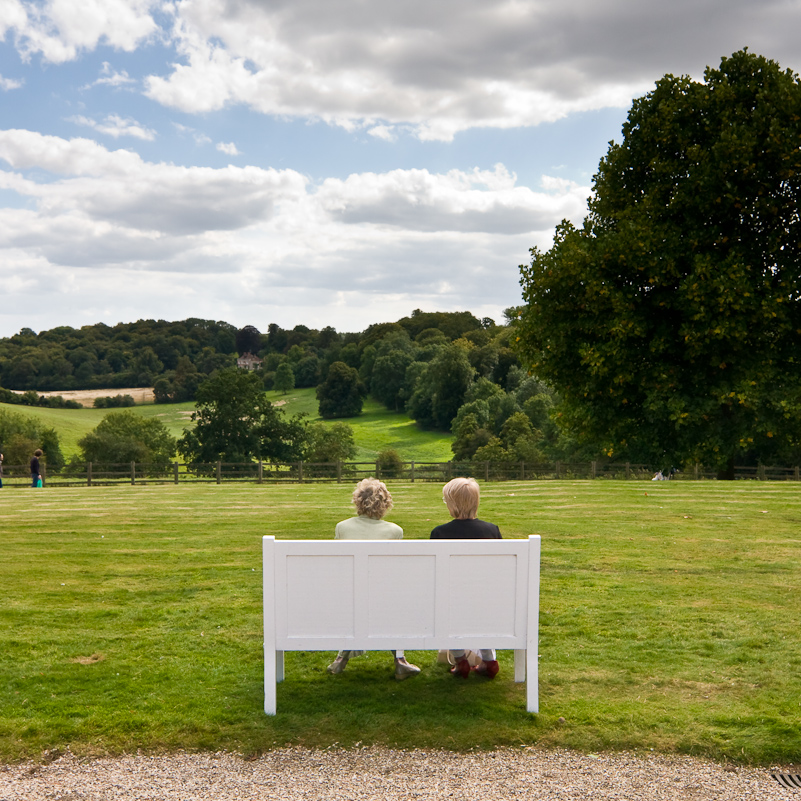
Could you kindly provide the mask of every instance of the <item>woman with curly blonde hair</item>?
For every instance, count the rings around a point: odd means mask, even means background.
[[[357,485],[351,497],[358,516],[339,522],[336,526],[334,539],[345,540],[398,540],[403,538],[403,531],[401,527],[383,519],[393,505],[392,497],[384,483],[374,478],[366,478]],[[395,658],[395,678],[400,681],[420,672],[420,668],[407,662],[403,650],[392,651]],[[328,666],[327,671],[333,674],[341,673],[345,668],[350,658],[364,652],[352,651],[340,651],[333,663]]]

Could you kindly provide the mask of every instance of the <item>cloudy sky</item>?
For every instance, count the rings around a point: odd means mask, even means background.
[[[521,302],[517,268],[533,245],[546,248],[560,219],[582,220],[593,174],[611,139],[617,139],[631,101],[667,72],[702,78],[704,67],[743,47],[801,71],[801,0],[392,0],[0,0],[0,336],[64,325],[201,317],[266,328],[269,322],[356,331],[414,310],[464,310],[501,320],[503,309]]]

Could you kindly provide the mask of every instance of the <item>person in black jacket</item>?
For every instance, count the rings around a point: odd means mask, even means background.
[[[480,489],[478,483],[472,478],[459,477],[452,480],[443,487],[443,498],[453,519],[448,523],[435,527],[430,534],[430,539],[501,539],[502,535],[497,525],[477,519],[477,514],[480,498]],[[474,668],[470,666],[464,650],[450,650],[456,663],[451,670],[452,674],[467,678],[472,670],[493,679],[499,671],[499,667],[494,649],[480,649],[482,662]]]
[[[32,487],[37,487],[41,477],[39,457],[43,455],[42,449],[36,449],[30,461],[30,468],[32,483]]]

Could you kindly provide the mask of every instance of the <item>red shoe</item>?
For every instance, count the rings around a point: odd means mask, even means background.
[[[473,670],[478,674],[486,677],[492,680],[498,673],[500,668],[497,660],[490,661],[483,661],[477,666]]]
[[[465,679],[467,679],[471,671],[471,667],[467,659],[464,658],[457,660],[456,664],[450,669],[450,673],[455,676],[460,676]]]

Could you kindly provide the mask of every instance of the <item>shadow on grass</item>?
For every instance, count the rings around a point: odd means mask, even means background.
[[[334,676],[325,673],[325,668],[335,654],[306,653],[286,654],[286,680],[278,685],[278,713],[273,720],[265,715],[264,725],[276,734],[281,733],[306,746],[324,747],[336,743],[347,747],[362,741],[401,748],[436,747],[464,750],[474,747],[487,748],[520,743],[520,725],[528,721],[536,731],[538,718],[525,712],[525,684],[514,684],[512,654],[501,654],[502,673],[493,681],[472,674],[467,681],[451,676],[446,666],[436,663],[436,652],[407,652],[408,659],[422,668],[422,673],[401,682],[395,680],[392,656],[389,652],[372,652],[351,661],[344,673]],[[292,737],[295,719],[299,724],[297,734],[303,732],[299,741]],[[259,687],[259,700],[264,701]]]

